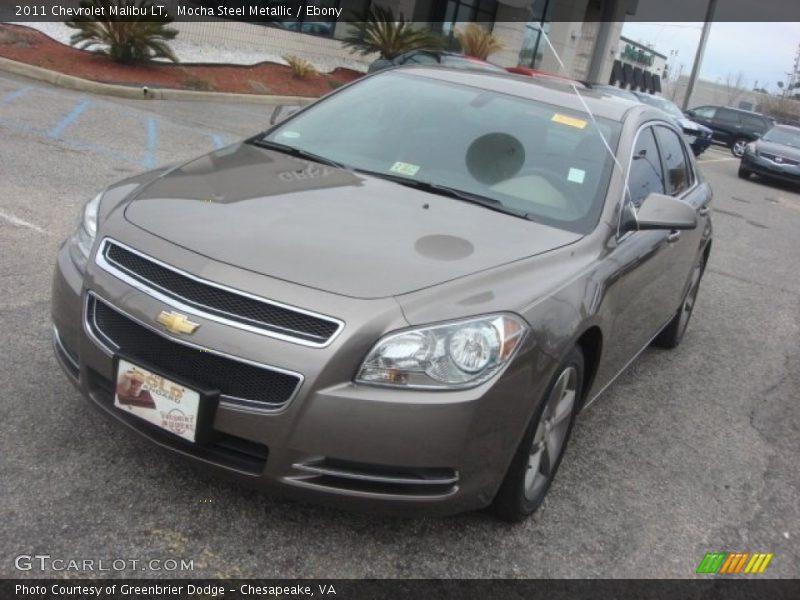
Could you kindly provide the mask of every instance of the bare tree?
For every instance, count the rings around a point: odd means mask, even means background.
[[[744,72],[740,71],[736,74],[728,73],[723,84],[725,100],[727,105],[733,106],[745,90],[745,83]]]
[[[669,75],[669,89],[668,96],[671,101],[676,102],[676,99],[679,95],[679,82],[684,71],[685,65],[681,63],[674,70],[670,70]]]
[[[800,125],[800,100],[789,97],[784,97],[777,95],[769,95],[764,98],[758,107],[759,111],[772,117],[781,122],[793,125]]]

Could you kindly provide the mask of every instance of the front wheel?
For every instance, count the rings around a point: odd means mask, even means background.
[[[529,425],[494,501],[493,508],[496,515],[503,520],[514,522],[522,520],[540,507],[560,465],[571,432],[583,389],[584,359],[580,349],[575,347],[558,369],[541,403]]]
[[[738,169],[738,177],[744,179],[749,179],[751,174],[750,170],[745,169],[740,163],[740,165]]]
[[[739,158],[743,156],[746,146],[749,142],[749,140],[745,138],[736,138],[731,146],[731,151],[733,155]]]

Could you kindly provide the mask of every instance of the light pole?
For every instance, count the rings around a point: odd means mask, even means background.
[[[716,6],[718,0],[709,0],[704,24],[690,77],[687,84],[687,88],[682,105],[682,110],[687,110],[693,90],[699,71],[702,61],[710,30],[710,26],[712,21]]]

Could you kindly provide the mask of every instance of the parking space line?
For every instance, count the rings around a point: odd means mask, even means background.
[[[23,86],[14,91],[7,94],[0,99],[0,104],[8,104],[12,102],[18,98],[26,94],[35,88],[32,86]]]
[[[699,159],[698,162],[703,163],[715,162],[730,161],[734,161],[739,160],[738,158],[734,157],[725,157],[725,158],[703,159]]]
[[[1,219],[13,225],[24,227],[38,232],[44,234],[47,232],[38,226],[25,220],[15,216],[11,214],[0,211],[0,219]]]
[[[210,136],[215,149],[219,149],[225,146],[225,143],[221,135],[215,134],[211,134]]]
[[[156,163],[156,158],[155,154],[158,146],[158,124],[156,118],[152,117],[148,117],[146,121],[147,137],[144,157],[141,164],[146,168],[154,168]]]
[[[87,109],[91,102],[85,99],[84,101],[80,102],[49,131],[47,135],[52,138],[59,138],[66,129],[70,125]]]

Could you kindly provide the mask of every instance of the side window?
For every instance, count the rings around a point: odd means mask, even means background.
[[[647,127],[639,133],[633,152],[628,180],[628,187],[630,194],[630,200],[633,205],[638,208],[649,193],[666,193],[659,153],[651,127]]]
[[[765,132],[768,128],[766,122],[762,119],[756,116],[750,115],[743,115],[742,120],[744,127],[755,132]]]
[[[740,116],[737,112],[727,109],[722,108],[718,110],[716,114],[716,121],[721,124],[732,125],[736,125],[740,124]]]
[[[709,120],[714,118],[716,111],[715,107],[701,107],[693,109],[694,114],[698,116]]]
[[[692,171],[681,140],[677,133],[665,127],[659,126],[656,131],[665,166],[668,194],[675,196],[680,194],[691,186],[693,178]]]

